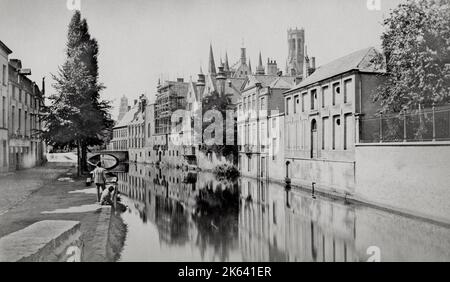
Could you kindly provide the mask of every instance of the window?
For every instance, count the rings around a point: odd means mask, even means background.
[[[248,163],[248,171],[251,172],[251,157],[249,157],[251,156],[247,157]]]
[[[260,110],[264,110],[265,108],[265,99],[266,98],[262,97],[260,99]]]
[[[299,95],[295,95],[297,96],[294,96],[294,114],[298,113],[297,112],[297,108],[299,105]]]
[[[340,85],[338,84],[340,83],[337,83],[333,84],[333,105],[335,105],[339,104]]]
[[[7,162],[7,144],[6,140],[3,140],[3,166],[6,166]]]
[[[25,136],[29,135],[27,133],[27,118],[28,114],[26,110],[25,112],[24,121],[24,134]]]
[[[21,127],[21,123],[22,111],[20,108],[18,111],[18,125],[19,135],[20,133]]]
[[[6,128],[6,97],[2,97],[2,122],[3,128]]]
[[[3,65],[2,80],[3,85],[5,86],[7,85],[7,81],[6,77],[7,71],[6,65]]]
[[[350,114],[346,114],[344,117],[344,150],[348,150],[348,149],[353,147],[354,145],[353,122],[352,115]]]
[[[307,94],[308,93],[303,93],[302,96],[302,112],[306,111],[305,110],[305,101],[306,99],[305,98]]]
[[[328,117],[324,117],[322,121],[322,149],[325,150],[329,149],[329,139],[328,141],[330,134],[329,136],[330,131],[329,124],[329,119]]]
[[[344,103],[351,103],[351,102],[353,99],[354,94],[354,90],[352,87],[352,79],[348,79],[344,81]]]
[[[290,97],[286,99],[286,115],[289,115],[289,109],[291,101],[291,98]]]
[[[317,90],[315,89],[311,91],[311,110],[315,110],[316,109],[317,99]]]
[[[328,106],[328,100],[330,97],[329,98],[329,94],[328,92],[329,88],[328,86],[324,86],[323,88],[322,86],[322,108],[325,108],[323,107]]]
[[[340,118],[339,116],[335,116],[334,118],[333,116],[333,136],[332,149],[335,150],[339,149],[341,148],[340,123]]]
[[[22,89],[19,88],[19,102],[22,102]]]
[[[14,134],[15,132],[15,106],[12,106],[12,110],[11,114],[12,112],[11,121],[11,127]]]

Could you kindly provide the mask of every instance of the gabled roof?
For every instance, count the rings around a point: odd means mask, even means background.
[[[197,86],[196,82],[195,82],[191,80],[189,83],[188,92],[192,92],[193,96],[195,101],[200,101],[201,99],[200,94],[202,94],[197,91]],[[187,101],[189,98],[187,95],[186,97]]]
[[[288,89],[292,88],[295,84],[295,77],[291,76],[280,76],[272,82],[269,86],[270,88],[275,89]]]
[[[236,104],[238,103],[240,98],[241,98],[241,94],[240,90],[242,87],[246,80],[245,78],[228,78],[225,83],[225,92],[230,98],[232,104]]]
[[[139,108],[137,103],[136,105],[134,105],[114,127],[114,128],[125,127],[129,125],[127,124],[130,124],[134,118],[136,113],[138,110]]]
[[[321,81],[350,71],[356,70],[362,72],[368,72],[381,73],[385,71],[384,67],[377,60],[381,54],[380,54],[375,48],[371,47],[357,51],[333,61],[327,64],[320,67],[312,74],[297,85],[288,92],[293,91]]]
[[[12,50],[10,49],[0,40],[0,47],[5,50],[5,51],[8,55],[12,53]]]
[[[262,87],[268,87],[282,89],[289,89],[293,87],[295,81],[295,77],[291,76],[266,75],[251,75],[247,76],[246,82],[243,86],[245,91],[245,89],[256,85],[256,83],[260,83]]]

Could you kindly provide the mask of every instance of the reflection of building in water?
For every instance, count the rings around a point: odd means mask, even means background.
[[[448,228],[387,212],[366,207],[323,198],[312,199],[310,194],[298,189],[286,190],[283,186],[265,182],[258,182],[252,178],[241,178],[237,186],[217,181],[211,173],[186,174],[179,170],[160,170],[153,166],[131,165],[129,174],[119,174],[119,190],[134,216],[139,216],[142,221],[130,221],[126,224],[153,224],[158,233],[157,245],[171,251],[190,249],[193,258],[209,261],[220,260],[273,261],[366,261],[370,256],[366,251],[371,245],[381,248],[381,261],[415,261],[419,260],[432,261],[448,261],[450,257],[450,232]],[[240,189],[240,199],[235,199],[236,189]],[[219,200],[228,197],[230,190],[232,195],[228,202]],[[141,244],[130,243],[140,249]],[[236,205],[240,201],[238,214]]]
[[[215,219],[209,214],[197,214],[195,211],[198,199],[208,193],[200,193],[201,190],[208,191],[214,191],[228,189],[233,192],[237,193],[237,188],[230,184],[221,184],[211,175],[202,173],[202,177],[197,178],[197,173],[180,171],[175,169],[168,169],[162,170],[154,166],[130,165],[128,174],[123,173],[118,175],[118,189],[124,196],[124,200],[132,212],[137,214],[144,223],[152,222],[157,228],[160,242],[168,246],[193,244],[202,250],[201,255],[213,260],[216,256],[222,260],[228,260],[229,248],[220,245],[229,244],[231,240],[226,236],[237,237],[237,231],[232,235],[233,230],[221,231],[223,229],[231,229],[227,224],[229,213],[220,214],[220,220],[224,219],[222,225],[220,221],[212,224]],[[218,232],[222,233],[219,239],[213,235]],[[233,248],[238,249],[237,241]]]
[[[276,187],[271,183],[270,190],[266,182],[245,178],[242,179],[241,198],[242,205],[239,217],[239,237],[244,260],[249,261],[350,261],[358,260],[355,254],[354,239],[355,216],[354,212],[341,204],[335,204],[331,201],[317,201],[299,191],[287,191],[282,187]]]

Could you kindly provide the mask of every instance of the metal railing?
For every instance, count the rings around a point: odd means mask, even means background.
[[[422,142],[445,141],[450,141],[450,106],[440,107],[434,107],[406,112],[404,111],[397,114],[385,115],[381,114],[374,117],[360,119],[360,143],[367,143],[390,142]]]

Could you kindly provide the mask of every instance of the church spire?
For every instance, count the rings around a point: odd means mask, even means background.
[[[216,69],[214,59],[213,53],[212,44],[210,44],[210,50],[209,59],[208,68],[209,66],[208,70],[209,74],[214,75],[216,75]]]
[[[259,54],[259,63],[256,70],[256,74],[259,75],[264,75],[265,73],[265,71],[262,61],[261,51]]]

